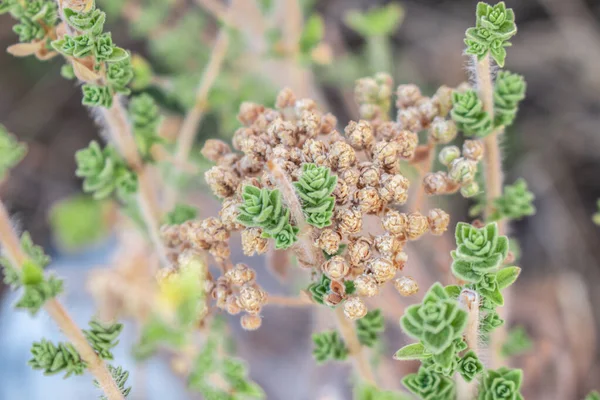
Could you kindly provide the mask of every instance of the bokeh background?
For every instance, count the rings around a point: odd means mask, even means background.
[[[523,176],[536,196],[537,215],[512,224],[511,233],[521,243],[523,275],[516,285],[510,325],[522,326],[533,341],[533,347],[512,361],[526,371],[525,399],[581,400],[590,389],[600,389],[600,228],[592,223],[600,187],[600,0],[508,0],[506,4],[515,10],[519,31],[508,51],[506,68],[525,76],[528,91],[515,124],[507,131],[504,139],[506,183]],[[475,0],[405,0],[397,3],[404,9],[404,21],[386,38],[387,58],[370,59],[368,40],[343,22],[349,10],[367,10],[390,2],[370,0],[320,0],[306,3],[305,15],[318,12],[325,21],[324,42],[331,48],[330,65],[311,64],[302,71],[310,78],[299,85],[286,71],[239,65],[232,61],[208,100],[211,106],[198,137],[198,146],[208,137],[231,137],[235,128],[235,110],[241,99],[271,102],[281,85],[318,97],[338,117],[341,125],[358,116],[352,97],[353,80],[382,68],[393,74],[396,83],[418,83],[428,95],[440,84],[456,85],[469,78],[467,58],[462,55],[464,30],[473,23]],[[89,269],[108,262],[114,239],[110,236],[96,245],[68,252],[58,243],[49,223],[54,204],[80,193],[81,183],[75,176],[74,152],[100,136],[93,117],[80,103],[80,88],[60,76],[60,61],[40,62],[32,58],[20,59],[0,51],[0,122],[29,145],[29,154],[0,188],[0,195],[23,228],[55,258],[52,267],[67,277],[68,291],[65,301],[82,324],[95,310],[84,284]],[[173,133],[191,99],[194,84],[205,65],[217,26],[212,18],[194,1],[126,0],[124,8],[107,1],[114,41],[144,56],[159,75],[174,74],[174,81],[156,81],[147,89],[161,100],[168,117],[163,129]],[[270,399],[349,399],[346,383],[348,369],[342,366],[315,367],[310,358],[310,332],[326,322],[327,316],[301,309],[268,309],[261,330],[247,334],[234,329],[239,354],[250,362],[252,376],[266,389]],[[14,297],[0,286],[0,399],[80,399],[95,398],[87,378],[45,378],[25,367],[30,342],[43,336],[60,337],[49,319],[43,315],[35,319],[9,310]],[[133,399],[165,399],[194,398],[160,360],[140,368],[126,362],[133,374]],[[385,386],[394,387],[414,365],[400,366],[398,362],[380,361]],[[383,354],[389,356],[406,341],[397,328],[397,319],[389,318],[390,331]],[[10,16],[0,16],[0,48],[4,49],[16,41]],[[294,292],[265,273],[259,277],[267,289],[286,294]],[[467,218],[468,201],[457,199],[452,204],[454,221]],[[195,195],[204,216],[217,211],[213,198]],[[135,338],[135,328],[129,325],[122,342],[129,345]],[[233,51],[242,53],[255,44],[239,41]],[[201,179],[187,181],[192,193],[201,187]],[[128,358],[127,346],[120,346],[119,359]],[[241,250],[233,249],[234,261],[242,261]],[[251,264],[260,269],[264,260],[252,259]],[[167,58],[176,53],[187,61]]]

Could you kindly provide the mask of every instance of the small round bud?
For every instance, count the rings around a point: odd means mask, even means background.
[[[355,206],[359,207],[362,212],[369,214],[377,213],[383,205],[382,201],[376,188],[372,187],[366,187],[354,192],[352,201]]]
[[[231,315],[235,315],[241,312],[242,308],[239,306],[239,299],[235,296],[232,295],[227,298],[226,303],[226,311]]]
[[[252,125],[259,117],[264,111],[265,107],[261,105],[255,103],[247,102],[243,102],[240,106],[238,115],[238,119],[243,125],[248,126]]]
[[[384,229],[390,233],[394,235],[403,235],[408,221],[407,215],[394,210],[389,210],[384,216],[382,220],[382,224]]]
[[[338,179],[336,186],[332,194],[335,197],[337,205],[343,205],[347,203],[349,199],[350,191],[347,182],[342,179]],[[351,170],[346,170],[349,171]]]
[[[404,129],[400,131],[394,139],[394,142],[398,144],[398,154],[401,159],[409,160],[413,158],[419,142],[417,132]]]
[[[478,162],[483,158],[484,154],[484,147],[482,142],[477,140],[466,140],[463,145],[463,156],[468,159],[473,161]]]
[[[356,265],[362,265],[371,257],[371,253],[372,241],[366,237],[360,236],[362,237],[355,238],[350,241],[348,245],[347,251],[351,264]]]
[[[440,162],[441,163],[446,166],[449,166],[455,159],[459,158],[461,154],[460,149],[456,146],[445,146],[440,152],[438,158]]]
[[[394,281],[394,285],[397,291],[403,296],[410,296],[418,292],[419,288],[417,282],[412,278],[408,276],[404,276],[399,278]]]
[[[416,240],[428,231],[429,227],[427,217],[418,212],[414,212],[409,214],[408,215],[408,221],[406,229],[406,235],[409,240]]]
[[[377,235],[374,240],[375,246],[379,253],[383,255],[389,256],[397,252],[401,245],[401,242],[393,235],[386,233],[381,235]]]
[[[437,102],[429,98],[425,97],[418,101],[417,107],[419,112],[421,116],[421,122],[423,127],[425,128],[430,125],[430,124],[439,114],[439,110]]]
[[[381,174],[381,169],[377,166],[370,162],[364,162],[359,165],[359,171],[360,175],[358,185],[359,188],[363,188],[367,186],[378,187],[380,182]]]
[[[240,322],[243,329],[248,331],[252,331],[256,330],[261,327],[262,322],[262,318],[258,315],[250,314],[246,314],[241,317]]]
[[[346,127],[344,131],[347,138],[349,144],[357,150],[362,150],[369,147],[373,143],[374,139],[373,129],[370,123],[364,120],[360,120],[359,122],[351,121]]]
[[[296,96],[290,88],[283,88],[278,94],[276,99],[275,106],[278,109],[282,109],[292,107],[295,105],[296,100]]]
[[[221,140],[215,139],[208,139],[205,143],[200,153],[209,160],[215,162],[217,162],[219,159],[227,154],[231,153],[231,150],[228,144]]]
[[[342,234],[355,234],[359,232],[362,228],[362,211],[358,208],[355,207],[347,209],[341,209],[336,212],[336,219],[339,225],[338,226]]]
[[[340,243],[342,239],[342,235],[336,231],[332,229],[323,229],[319,237],[316,241],[316,245],[322,250],[326,252],[327,254],[332,255],[336,254],[339,248]]]
[[[259,228],[245,228],[241,234],[242,248],[245,255],[250,256],[254,255],[255,253],[260,254],[264,254],[268,249],[268,240],[262,237],[262,230]]]
[[[360,175],[357,169],[353,168],[349,169],[343,170],[339,175],[340,179],[345,181],[348,186],[357,186]]]
[[[349,263],[345,259],[344,257],[338,256],[334,256],[321,265],[321,269],[326,276],[333,280],[338,280],[344,278],[349,273],[350,269]]]
[[[480,189],[479,184],[475,181],[473,181],[461,187],[460,191],[462,196],[466,198],[472,197],[480,193]]]
[[[266,301],[266,293],[256,286],[250,284],[246,284],[240,287],[238,302],[239,306],[244,310],[250,313],[255,314],[259,312],[263,305]]]
[[[429,224],[430,232],[435,235],[440,235],[444,233],[447,229],[450,221],[450,216],[444,211],[438,208],[429,211],[428,216],[428,220]]]
[[[343,141],[337,141],[331,145],[329,152],[329,156],[331,159],[332,165],[336,166],[338,170],[343,170],[352,167],[356,162],[356,154],[354,149],[348,144]]]
[[[460,184],[465,184],[471,182],[475,177],[477,170],[477,165],[475,162],[462,157],[459,157],[451,162],[449,167],[448,178],[453,181]]]
[[[383,174],[379,190],[379,194],[383,201],[392,204],[402,204],[406,203],[408,196],[409,180],[401,174]]]
[[[403,129],[413,132],[419,132],[423,128],[421,118],[421,113],[417,107],[411,107],[407,108],[398,110],[397,118],[397,122],[401,125]]]
[[[388,258],[382,257],[377,257],[369,262],[368,267],[371,272],[378,283],[384,283],[390,280],[394,277],[396,273],[396,269],[393,264]]]
[[[320,134],[326,135],[331,133],[335,131],[337,124],[337,119],[334,115],[330,113],[327,113],[322,116],[321,121],[320,130]]]
[[[396,107],[400,109],[408,107],[413,106],[423,97],[420,90],[418,86],[414,84],[404,84],[398,86],[396,90],[396,94],[397,98],[396,103]]]
[[[394,254],[392,260],[397,270],[402,270],[408,260],[408,256],[405,252],[401,251]]]
[[[383,168],[387,170],[392,170],[398,162],[398,158],[399,144],[395,141],[379,141],[374,144],[372,148],[372,158],[375,163]]]
[[[455,123],[451,120],[447,120],[441,117],[436,117],[433,121],[429,129],[429,136],[435,143],[446,144],[452,141],[456,137],[457,133],[457,128]]]
[[[445,85],[440,86],[433,97],[434,100],[438,105],[439,112],[440,116],[445,117],[448,115],[453,106],[452,97],[453,89]]]
[[[205,174],[205,180],[215,195],[221,198],[226,198],[233,195],[240,181],[239,177],[232,169],[217,165],[208,170]]]
[[[372,275],[368,275],[362,274],[357,277],[354,281],[355,286],[357,295],[367,297],[372,297],[378,294],[379,290],[378,284],[376,280]]]
[[[438,171],[438,172],[426,174],[423,180],[424,190],[429,195],[443,194],[447,192],[448,186],[448,181],[447,174],[442,171]]]
[[[363,301],[358,297],[352,297],[348,298],[344,304],[344,313],[347,318],[351,320],[356,320],[364,317],[367,312],[367,308]]]
[[[255,271],[247,265],[242,263],[237,263],[233,268],[228,271],[225,275],[230,281],[233,285],[242,285],[250,282],[254,280],[256,275]]]

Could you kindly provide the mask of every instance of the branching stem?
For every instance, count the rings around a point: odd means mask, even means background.
[[[109,400],[124,400],[123,396],[103,361],[99,358],[94,350],[90,346],[82,332],[72,319],[59,301],[55,299],[51,299],[45,303],[45,309],[77,351],[86,364],[89,371],[96,379]],[[15,267],[20,268],[22,264],[27,258],[20,245],[19,238],[12,225],[7,211],[3,203],[0,201],[0,244],[2,244],[5,253]]]

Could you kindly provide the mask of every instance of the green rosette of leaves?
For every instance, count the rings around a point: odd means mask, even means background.
[[[404,377],[402,381],[406,388],[421,399],[426,400],[453,400],[455,397],[455,386],[454,381],[450,378],[426,368],[421,367],[417,374],[410,374]]]
[[[469,136],[484,137],[492,132],[493,124],[490,116],[483,108],[483,104],[474,90],[468,90],[463,93],[456,91],[452,93],[452,108],[450,114],[457,126],[465,135]]]
[[[519,369],[509,369],[504,367],[497,370],[488,370],[483,378],[479,387],[479,391],[478,400],[522,400],[523,396],[519,393],[523,378],[523,372]]]
[[[138,96],[133,97],[129,105],[129,113],[132,122],[134,135],[140,152],[145,159],[151,160],[150,150],[154,144],[162,143],[163,139],[158,134],[158,128],[161,122],[161,118],[158,105],[150,95],[144,93]]]
[[[506,236],[499,235],[498,231],[498,227],[496,223],[491,223],[481,228],[476,228],[466,223],[459,222],[456,227],[455,238],[456,236],[457,249],[451,253],[453,259],[452,270],[455,276],[466,281],[476,283],[481,281],[486,273],[488,273],[499,267],[508,254],[508,240]]]
[[[384,318],[380,308],[369,312],[362,318],[357,320],[355,324],[358,338],[361,344],[368,347],[374,347],[385,327]]]
[[[4,126],[0,125],[0,181],[3,180],[9,170],[21,161],[27,152],[27,146],[17,141],[14,136],[9,133]]]
[[[73,346],[69,343],[59,343],[57,346],[43,338],[41,342],[34,342],[31,349],[32,359],[27,363],[34,369],[43,370],[45,375],[53,375],[59,373],[64,372],[66,378],[72,375],[82,375],[86,367],[85,363]]]
[[[460,338],[467,322],[467,313],[459,305],[457,301],[450,298],[441,284],[435,283],[426,294],[421,304],[409,306],[400,321],[403,331],[409,336],[422,342],[427,352],[433,354],[433,360],[443,368],[451,365],[457,352],[455,340]]]
[[[290,224],[289,219],[290,212],[288,208],[283,206],[281,195],[279,189],[271,190],[266,188],[260,189],[252,185],[244,186],[242,197],[244,202],[239,208],[239,214],[237,220],[246,227],[260,227],[263,231],[263,237],[268,238],[275,238],[276,249],[286,249],[293,245],[297,240],[298,228]]]
[[[332,280],[324,274],[322,274],[319,281],[313,283],[308,286],[308,290],[314,302],[324,305],[324,299],[326,295],[331,293],[330,285]],[[348,280],[344,281],[345,291],[346,295],[352,295],[355,291],[354,281]]]
[[[495,126],[508,126],[512,124],[518,111],[519,103],[525,98],[526,84],[524,79],[521,75],[505,71],[500,71],[497,75],[494,85],[494,92],[493,96],[494,102],[494,122]]]
[[[118,337],[123,329],[123,325],[119,323],[111,324],[107,324],[94,320],[89,322],[90,328],[89,330],[84,330],[84,334],[87,340],[98,355],[101,358],[105,360],[112,360],[113,356],[111,349],[115,347],[119,342]]]
[[[503,218],[507,218],[513,220],[519,220],[526,216],[535,215],[536,209],[533,203],[535,197],[533,193],[529,191],[526,181],[521,178],[516,181],[513,185],[508,185],[504,187],[504,191],[502,195],[494,200],[494,212],[490,219],[494,220],[498,220]]]
[[[331,174],[330,168],[321,167],[311,163],[303,164],[303,173],[299,181],[293,183],[299,196],[302,201],[302,208],[307,217],[307,222],[312,225],[318,228],[323,228],[332,224],[333,211],[335,204],[335,198],[331,195],[335,189],[337,182],[337,176]]]
[[[349,352],[344,342],[336,331],[330,331],[328,332],[316,333],[311,336],[314,344],[313,352],[313,356],[318,363],[323,363],[329,360],[343,361],[348,357]]]
[[[460,374],[466,382],[471,382],[478,375],[484,370],[484,367],[474,351],[470,350],[461,359],[458,364],[458,370]]]

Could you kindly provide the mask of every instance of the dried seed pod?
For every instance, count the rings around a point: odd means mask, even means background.
[[[351,297],[346,300],[344,304],[344,313],[347,318],[351,320],[356,320],[364,317],[367,312],[367,308],[363,301],[358,297]]]
[[[242,231],[241,236],[242,245],[243,253],[248,256],[254,255],[255,253],[260,254],[264,254],[268,249],[268,240],[262,237],[262,230],[259,228],[247,228]]]
[[[296,102],[296,97],[292,90],[286,87],[279,92],[276,99],[275,106],[278,109],[282,109],[291,107],[295,107],[294,106]]]
[[[175,225],[164,225],[160,227],[160,235],[163,242],[167,247],[171,248],[175,248],[180,246],[183,242],[180,236],[180,228]]]
[[[402,159],[409,160],[413,158],[418,145],[418,135],[415,133],[408,130],[401,130],[395,138],[394,142],[398,144],[398,154]]]
[[[209,160],[215,162],[217,162],[219,159],[227,154],[231,153],[231,149],[228,144],[221,140],[215,139],[208,139],[205,143],[200,153]]]
[[[375,246],[379,253],[386,256],[390,256],[395,253],[399,250],[401,246],[401,242],[395,236],[391,234],[386,232],[385,234],[378,235],[374,238],[374,242]]]
[[[338,181],[334,190],[332,194],[335,197],[337,206],[338,205],[344,205],[348,202],[349,198],[349,191],[348,184],[342,179],[338,179]]]
[[[396,107],[399,109],[405,108],[413,106],[423,97],[420,90],[418,86],[414,84],[404,84],[398,86],[396,90],[396,94],[397,98],[396,103]]]
[[[484,147],[482,142],[478,140],[466,140],[463,145],[462,152],[464,157],[468,159],[473,161],[478,162],[483,159],[484,153]]]
[[[372,187],[366,187],[361,189],[354,192],[352,200],[353,204],[360,209],[363,213],[377,213],[382,208],[383,204],[382,200],[376,188]]]
[[[329,155],[332,165],[339,170],[343,170],[352,167],[356,162],[356,154],[354,149],[350,145],[343,141],[337,141],[330,146]]]
[[[448,178],[446,173],[442,171],[438,171],[438,172],[426,174],[423,180],[424,190],[429,195],[443,194],[447,192],[448,188]]]
[[[319,165],[328,167],[331,165],[331,161],[328,156],[328,150],[327,145],[323,142],[313,139],[308,139],[304,144],[302,148],[303,153],[307,159]]]
[[[408,130],[412,132],[418,132],[423,129],[421,118],[421,113],[417,107],[411,107],[407,108],[398,110],[397,118],[397,122],[401,125],[402,129]]]
[[[247,283],[252,282],[255,278],[256,274],[254,270],[247,265],[242,263],[237,263],[233,268],[226,272],[225,276],[232,284],[240,286]]]
[[[327,305],[331,307],[335,307],[341,303],[344,297],[341,295],[337,293],[330,293],[323,297],[323,302]]]
[[[297,118],[300,118],[303,112],[306,111],[312,111],[317,110],[317,105],[315,101],[311,99],[307,98],[303,98],[296,101],[295,106],[295,111]]]
[[[429,136],[431,140],[435,143],[442,144],[446,144],[452,141],[456,137],[457,133],[457,128],[455,123],[451,120],[447,120],[441,117],[436,117],[431,124],[429,131]]]
[[[241,312],[242,310],[240,306],[239,305],[239,300],[237,296],[233,295],[227,297],[225,310],[231,315],[235,315]]]
[[[339,248],[340,243],[342,239],[342,235],[338,232],[332,229],[323,229],[320,235],[316,241],[316,245],[322,250],[326,252],[327,254],[332,255],[336,254]]]
[[[349,144],[357,150],[363,150],[370,147],[374,140],[373,128],[369,122],[361,119],[358,123],[354,121],[350,121],[346,127],[344,131],[347,138]]]
[[[438,156],[439,162],[446,166],[449,166],[455,159],[459,158],[461,154],[460,149],[456,146],[447,146],[443,148],[442,149]]]
[[[444,211],[438,208],[429,211],[428,216],[428,220],[430,232],[435,235],[440,235],[444,233],[447,229],[450,221],[450,216]]]
[[[424,97],[417,102],[417,107],[421,117],[421,123],[422,127],[426,128],[439,114],[439,110],[437,102],[430,98]]]
[[[448,178],[454,182],[461,184],[465,184],[473,181],[475,177],[477,170],[477,165],[474,161],[461,157],[459,157],[451,162],[449,167]]]
[[[383,201],[392,204],[402,204],[406,203],[408,196],[409,180],[401,174],[383,174],[379,191],[379,193]]]
[[[252,331],[256,330],[261,327],[262,322],[262,318],[258,315],[248,314],[246,314],[241,317],[240,322],[243,329],[248,331]]]
[[[445,85],[440,86],[433,97],[434,101],[436,101],[438,105],[440,116],[445,117],[448,115],[453,105],[452,98],[453,89]]]
[[[337,124],[337,119],[334,115],[330,113],[327,113],[322,116],[321,121],[320,130],[320,134],[327,135],[335,131]]]
[[[251,155],[245,155],[239,159],[239,160],[235,165],[236,170],[240,176],[252,176],[260,173],[263,169],[265,162]]]
[[[225,228],[230,231],[234,231],[243,229],[243,226],[237,222],[237,217],[239,213],[238,208],[240,204],[238,200],[233,197],[231,197],[224,200],[222,204],[222,207],[219,213],[219,216]]]
[[[407,215],[394,210],[391,210],[386,213],[382,219],[382,224],[384,229],[394,235],[403,235],[405,231],[408,221]]]
[[[297,165],[299,166],[303,163],[308,161],[304,155],[304,154],[301,149],[300,149],[296,147],[294,148],[289,149],[290,153],[289,154],[289,161],[291,161]]]
[[[412,278],[408,276],[404,276],[399,278],[394,281],[394,285],[397,291],[403,296],[410,296],[418,292],[419,287],[417,282]]]
[[[217,242],[212,244],[208,250],[210,254],[219,262],[225,261],[230,258],[231,252],[230,248],[227,242]]]
[[[250,284],[245,284],[240,287],[238,303],[241,308],[249,313],[257,314],[265,303],[266,301],[266,294],[261,289],[254,285]]]
[[[428,220],[425,216],[418,212],[413,212],[407,215],[408,221],[406,229],[406,233],[407,239],[412,240],[416,240],[428,231],[429,227]]]
[[[356,294],[360,296],[369,297],[373,297],[379,293],[379,286],[375,278],[371,275],[361,274],[354,280],[354,284],[356,289]]]
[[[321,269],[326,276],[333,280],[341,279],[348,275],[350,268],[349,264],[344,257],[340,256],[334,256],[325,262],[321,265]]]
[[[243,125],[248,126],[252,125],[264,111],[265,107],[261,105],[255,103],[247,102],[243,102],[240,106],[239,112],[237,118]]]
[[[358,184],[358,188],[363,188],[367,186],[379,187],[380,180],[382,171],[379,167],[370,162],[363,162],[358,165],[359,172],[360,174]]]
[[[348,186],[357,186],[360,175],[357,169],[353,168],[349,168],[344,170],[339,173],[339,177],[340,179],[345,181]]]
[[[292,122],[288,121],[278,118],[269,124],[267,131],[268,135],[270,139],[273,143],[280,143],[285,146],[294,147],[298,142],[298,134],[296,126]]]
[[[205,236],[204,232],[201,228],[202,221],[194,220],[190,220],[180,225],[179,234],[182,241],[192,246],[206,250],[212,246]]]
[[[225,227],[221,221],[221,220],[215,217],[210,217],[202,220],[200,227],[202,237],[206,240],[210,242],[221,242],[229,240],[230,235],[229,231]]]
[[[370,259],[371,255],[372,240],[363,236],[359,236],[361,237],[352,238],[348,244],[347,253],[349,258],[352,265],[361,265],[367,262],[368,259]]]
[[[233,169],[242,157],[242,154],[236,153],[230,153],[225,155],[218,159],[217,164],[218,165],[222,167]]]
[[[387,170],[393,170],[398,162],[399,144],[396,140],[388,142],[389,141],[380,141],[375,143],[372,148],[372,158],[375,163],[383,168]]]
[[[336,219],[338,222],[338,226],[342,234],[354,234],[359,233],[362,228],[362,214],[361,209],[354,207],[347,209],[341,209],[336,212]]]
[[[396,269],[394,265],[391,260],[385,257],[378,257],[371,260],[368,264],[368,268],[371,273],[378,283],[381,284],[393,279],[396,273]]]
[[[395,253],[392,258],[392,261],[395,267],[398,271],[402,270],[405,266],[408,260],[408,256],[405,252],[401,251]]]
[[[299,129],[300,133],[304,135],[309,138],[313,138],[317,136],[320,130],[321,118],[321,114],[314,111],[304,111],[297,122],[297,126]]]
[[[215,195],[221,198],[226,198],[235,194],[236,189],[240,182],[240,178],[238,176],[232,169],[217,165],[208,170],[205,174],[205,180]]]
[[[392,141],[397,136],[401,129],[398,123],[393,121],[384,121],[376,125],[375,128],[376,137],[378,140],[387,142]]]

